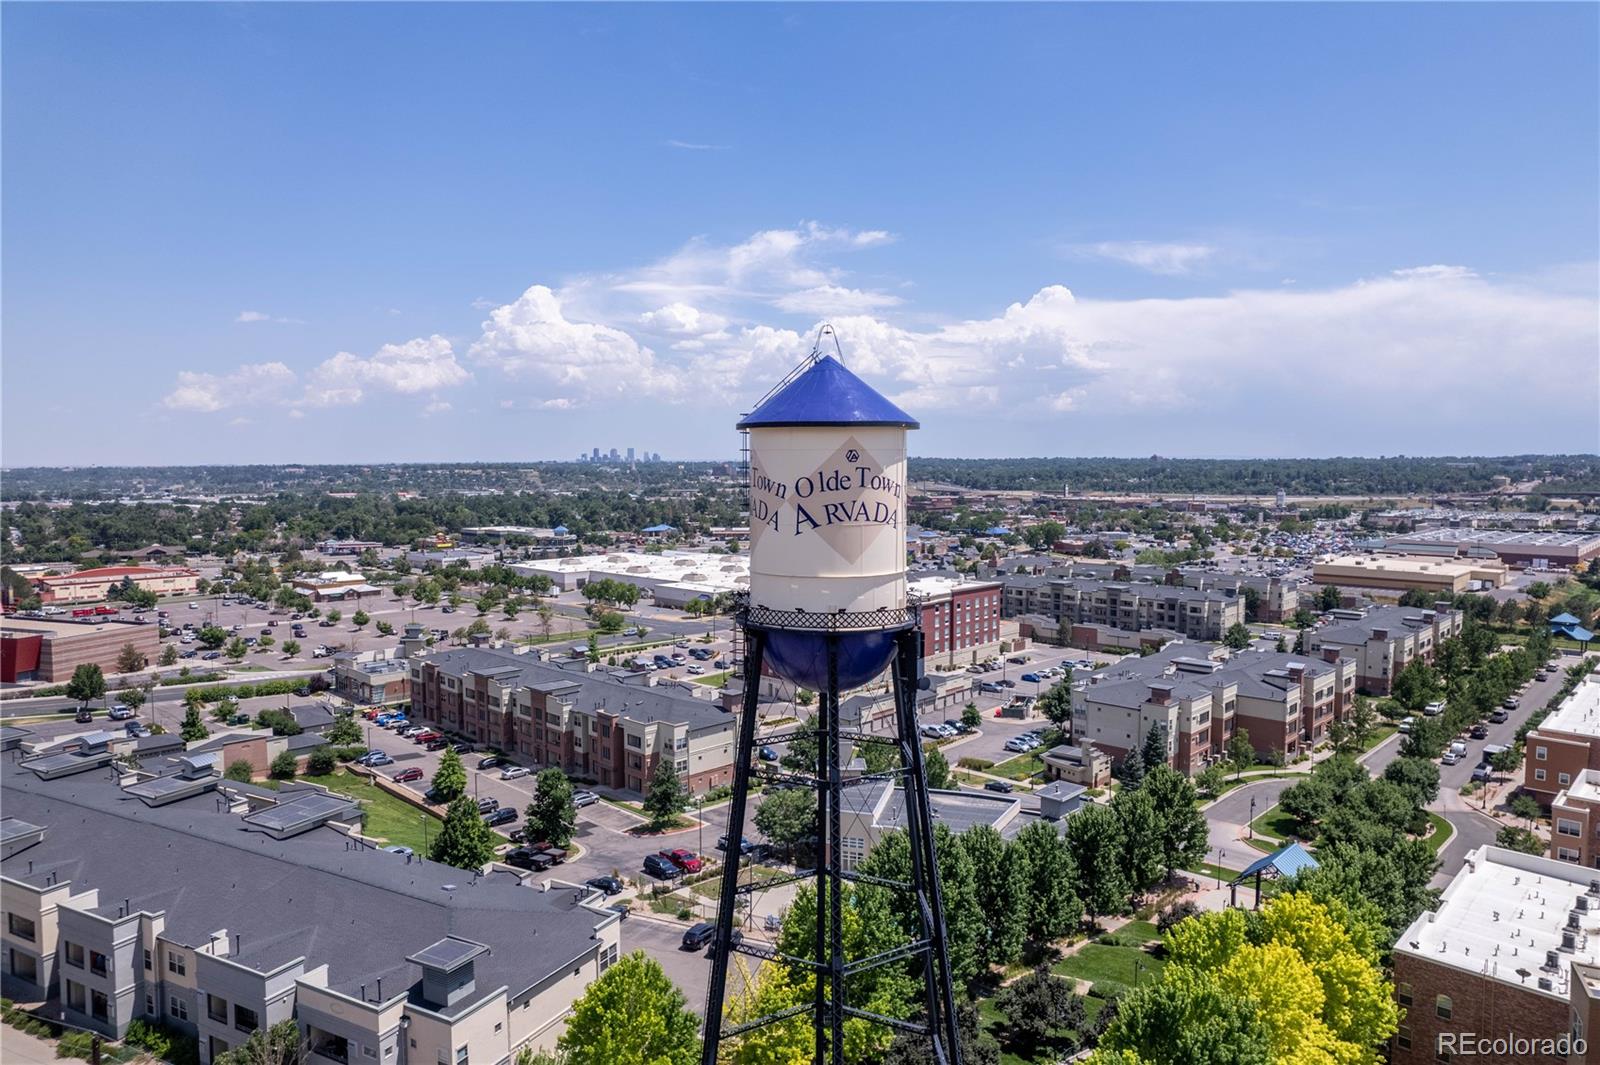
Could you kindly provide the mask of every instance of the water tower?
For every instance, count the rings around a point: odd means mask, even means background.
[[[918,610],[907,598],[905,528],[906,432],[919,424],[832,357],[815,351],[737,425],[749,436],[750,588],[738,605],[738,622],[744,639],[743,694],[726,854],[707,1002],[703,1065],[715,1065],[721,1040],[798,1014],[792,1009],[725,1028],[722,1016],[730,956],[740,953],[816,974],[814,998],[806,1007],[816,1036],[816,1065],[842,1063],[844,1018],[855,1017],[927,1035],[939,1063],[959,1063],[944,917],[937,881],[931,816],[914,705],[921,680],[922,635]],[[757,734],[758,705],[763,675],[775,676],[817,694],[817,761],[809,773],[770,773],[769,780],[816,789],[818,833],[813,868],[741,883],[741,849]],[[871,882],[898,892],[915,919],[916,939],[882,957],[845,958],[841,941],[843,884],[859,880],[841,854],[841,798],[846,788],[879,786],[883,780],[902,785],[911,860],[909,883]],[[821,919],[813,949],[808,957],[785,956],[754,934],[732,942],[734,919],[744,897],[806,879],[815,882]],[[888,964],[920,966],[925,988],[922,1017],[910,1022],[878,1016],[850,1004],[851,975]],[[841,695],[887,674],[895,704],[894,733],[865,734],[840,722]],[[849,745],[890,744],[900,756],[897,769],[843,778]],[[806,726],[760,737],[764,744],[779,744],[807,734]]]

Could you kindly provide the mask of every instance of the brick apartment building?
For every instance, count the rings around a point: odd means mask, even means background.
[[[1013,575],[1004,580],[1003,608],[1004,616],[1040,615],[1057,620],[1063,630],[1073,625],[1102,625],[1133,632],[1149,629],[1167,629],[1194,640],[1220,641],[1229,627],[1244,620],[1243,601],[1226,592],[1155,583],[1125,583],[1075,577]]]
[[[1332,610],[1332,620],[1326,625],[1305,630],[1307,653],[1320,658],[1325,649],[1334,649],[1340,655],[1354,660],[1357,668],[1357,687],[1368,695],[1386,695],[1390,693],[1394,679],[1404,667],[1417,657],[1430,663],[1440,643],[1460,634],[1463,624],[1462,614],[1441,601],[1433,611],[1394,606]]]
[[[1552,805],[1560,792],[1572,785],[1589,769],[1600,769],[1600,670],[1584,678],[1561,704],[1526,736],[1523,789],[1547,806]]]
[[[43,604],[98,602],[106,599],[112,589],[127,581],[139,588],[160,596],[194,595],[198,588],[199,571],[188,567],[170,566],[111,566],[77,571],[73,573],[38,577],[34,582]]]
[[[1000,638],[1002,586],[1001,582],[975,582],[945,577],[923,577],[909,583],[908,592],[919,605],[923,636],[923,656],[931,664],[971,663],[997,651]]]
[[[1432,1065],[1444,1061],[1468,1061],[1494,1065],[1569,1065],[1600,1061],[1600,1040],[1595,1040],[1600,977],[1600,883],[1589,872],[1568,863],[1484,845],[1467,854],[1464,866],[1445,890],[1436,909],[1422,914],[1400,937],[1393,950],[1393,973],[1398,1004],[1405,1013],[1390,1048],[1392,1065]],[[1467,1052],[1460,1043],[1464,1032],[1485,1040],[1507,1040],[1498,1047]],[[1585,1051],[1569,1054],[1570,1045],[1548,1054],[1540,1041],[1587,1039]]]
[[[134,1020],[163,1021],[197,1041],[201,1065],[246,1042],[251,1032],[293,1018],[305,1043],[304,1065],[510,1063],[522,1048],[551,1049],[575,1000],[621,953],[621,922],[598,892],[571,886],[536,891],[505,869],[477,876],[433,862],[381,852],[359,836],[359,804],[305,784],[278,791],[223,780],[210,756],[175,758],[158,773],[106,773],[110,752],[87,750],[28,758],[4,776],[0,847],[4,921],[0,929],[0,979],[9,997],[59,1002],[67,1023],[119,1039]]]
[[[103,617],[78,621],[7,618],[0,633],[0,682],[34,681],[54,683],[67,681],[79,664],[98,664],[106,674],[115,673],[118,657],[124,646],[131,645],[153,663],[160,654],[158,625]]]
[[[1578,864],[1591,869],[1600,868],[1600,770],[1584,769],[1575,774],[1569,786],[1561,790],[1551,804],[1552,833],[1549,850],[1549,857]]]
[[[467,648],[412,659],[410,679],[412,716],[515,754],[537,764],[559,766],[573,776],[609,788],[642,794],[661,759],[666,757],[694,795],[732,782],[735,719],[716,704],[654,687],[651,675],[590,668],[586,663],[558,664],[494,649]]]
[[[1132,744],[1141,744],[1153,721],[1179,740],[1168,745],[1172,767],[1192,774],[1222,755],[1237,729],[1246,729],[1258,756],[1290,759],[1326,740],[1331,724],[1347,716],[1355,694],[1355,663],[1330,649],[1320,658],[1251,650],[1231,656],[1222,648],[1203,644],[1174,643],[1153,654],[1120,662],[1095,673],[1086,687],[1074,693],[1073,740],[1098,746],[1120,762]]]

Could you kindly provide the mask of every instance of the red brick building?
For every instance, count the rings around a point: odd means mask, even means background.
[[[118,658],[124,646],[131,644],[152,663],[160,653],[158,625],[103,618],[78,622],[7,618],[0,634],[0,682],[15,683],[20,681],[65,682],[79,664],[97,664],[107,675],[116,672]]]
[[[911,581],[907,589],[919,605],[923,634],[923,656],[930,663],[973,662],[996,652],[999,644],[1003,586],[1000,582],[962,582],[957,579],[944,577],[931,577]]]
[[[141,566],[112,566],[77,571],[73,573],[38,577],[35,583],[44,604],[61,603],[96,602],[107,598],[111,590],[126,581],[159,596],[192,595],[197,591],[199,571],[188,567],[168,566],[149,567]]]

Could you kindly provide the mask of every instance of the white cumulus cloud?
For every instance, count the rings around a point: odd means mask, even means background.
[[[417,338],[398,344],[385,344],[373,356],[364,359],[347,352],[339,352],[315,368],[308,378],[305,401],[316,406],[346,405],[359,402],[370,391],[391,392],[408,395],[455,387],[469,381],[470,373],[457,361],[451,343],[441,335]]]
[[[1169,275],[1185,275],[1217,255],[1217,249],[1211,245],[1196,243],[1137,241],[1110,241],[1072,246],[1069,250],[1077,256],[1104,258],[1134,266],[1156,274]]]
[[[176,386],[163,400],[163,405],[172,410],[211,413],[238,406],[280,399],[295,382],[295,374],[283,362],[245,364],[226,374],[188,371],[179,371]]]

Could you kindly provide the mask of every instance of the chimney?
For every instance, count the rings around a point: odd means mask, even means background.
[[[1337,647],[1330,645],[1326,645],[1321,648],[1322,657],[1325,662],[1332,663],[1336,663],[1340,657],[1340,653]]]
[[[1372,639],[1379,641],[1385,641],[1389,639],[1390,633],[1388,627],[1380,627],[1374,629],[1372,633]]]
[[[1170,700],[1172,689],[1172,685],[1165,683],[1151,683],[1149,687],[1150,701],[1159,705],[1166,705]]]
[[[1291,678],[1298,682],[1302,681],[1305,673],[1305,664],[1300,662],[1291,662],[1286,665],[1286,671]]]

